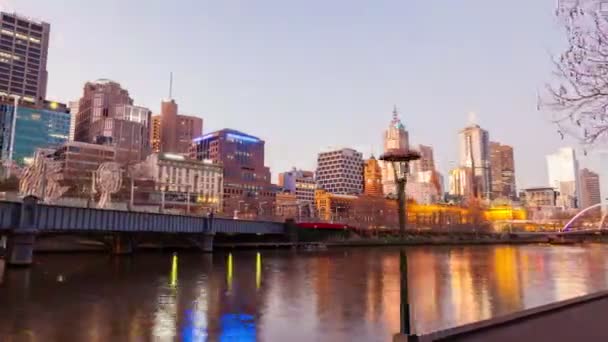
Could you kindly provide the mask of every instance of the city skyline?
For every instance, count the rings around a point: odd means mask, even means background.
[[[558,51],[563,42],[562,33],[553,16],[555,2],[548,0],[532,4],[514,1],[496,6],[479,1],[468,1],[469,6],[416,1],[408,5],[387,1],[359,23],[360,14],[368,7],[339,1],[325,6],[319,15],[312,10],[320,5],[314,2],[298,8],[271,1],[255,6],[242,2],[227,4],[203,4],[185,0],[167,10],[163,2],[128,3],[112,1],[83,10],[73,0],[60,7],[34,0],[0,1],[0,8],[44,20],[52,25],[49,58],[49,97],[66,103],[77,98],[84,81],[107,77],[120,83],[142,104],[157,113],[160,100],[168,95],[169,71],[175,74],[174,97],[186,113],[198,113],[205,121],[205,133],[227,127],[245,130],[267,141],[267,163],[271,168],[274,182],[279,173],[292,167],[314,170],[317,152],[329,145],[352,147],[364,153],[380,152],[382,133],[393,104],[397,104],[413,143],[433,146],[439,171],[445,176],[457,160],[457,132],[466,125],[467,112],[476,111],[479,123],[497,140],[514,147],[515,162],[518,167],[517,188],[547,184],[544,156],[562,146],[573,145],[572,141],[562,142],[546,115],[536,112],[536,93],[549,76],[552,68],[548,52]],[[77,22],[107,19],[119,13],[133,19],[119,22],[110,30],[77,27],[66,17],[80,17]],[[506,16],[493,16],[495,12],[520,14],[523,4],[527,9],[518,26],[506,25]],[[162,15],[166,23],[162,28],[136,24],[140,18],[157,18]],[[166,44],[157,54],[131,52],[107,54],[102,46],[110,40],[115,51],[158,51],[158,44]],[[431,26],[437,19],[454,24],[452,32],[439,32]],[[288,25],[281,20],[264,20],[270,18],[294,19]],[[316,55],[303,58],[301,53],[314,50]],[[458,19],[459,15],[467,15],[467,24]],[[306,19],[314,19],[316,26],[311,28]],[[486,23],[488,32],[477,32]],[[200,44],[186,44],[196,37]],[[178,15],[185,14],[185,19],[177,23]],[[457,39],[462,43],[456,46],[449,41]],[[429,14],[422,19],[415,16],[420,13]],[[243,15],[250,10],[259,16]],[[287,26],[289,33],[277,33]],[[80,51],[90,52],[85,59]],[[143,38],[157,36],[152,42]],[[402,43],[403,36],[411,39]]]

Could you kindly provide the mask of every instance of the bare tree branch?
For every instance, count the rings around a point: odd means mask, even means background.
[[[558,134],[572,136],[578,139],[582,144],[591,145],[601,141],[608,141],[608,22],[599,12],[599,2],[595,0],[578,0],[569,5],[564,5],[557,10],[556,15],[564,24],[568,47],[557,58],[553,58],[555,69],[553,73],[555,78],[546,85],[546,94],[540,100],[539,108],[551,110],[553,117],[553,121],[558,128]]]

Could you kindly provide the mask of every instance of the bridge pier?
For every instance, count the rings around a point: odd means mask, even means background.
[[[36,237],[38,231],[35,226],[38,208],[37,206],[38,198],[34,196],[28,196],[24,198],[19,215],[18,226],[12,230],[6,242],[6,258],[8,265],[17,266],[28,266],[32,264],[33,260],[33,253]]]
[[[287,219],[284,224],[285,229],[285,233],[287,236],[289,240],[293,245],[295,247],[298,243],[299,238],[298,233],[298,229],[297,227],[294,219]]]
[[[210,233],[212,234],[203,234],[202,238],[201,239],[201,248],[203,252],[208,253],[212,253],[213,251],[213,246],[214,234]]]
[[[128,234],[124,234],[118,233],[112,235],[111,246],[111,254],[116,255],[129,255],[133,253],[134,249],[134,243],[132,237]]]
[[[32,264],[33,260],[33,253],[37,231],[30,229],[26,230],[18,229],[13,231],[11,235],[8,237],[7,244],[6,259],[8,264],[12,266],[28,266]]]

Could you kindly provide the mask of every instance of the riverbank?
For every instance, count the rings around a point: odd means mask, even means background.
[[[566,245],[586,243],[608,243],[608,236],[598,235],[572,238],[568,240],[558,241],[552,240],[546,235],[519,237],[515,235],[486,233],[478,234],[440,234],[427,232],[425,233],[410,233],[403,238],[395,237],[359,237],[316,239],[289,241],[283,236],[272,239],[253,236],[247,239],[227,236],[218,236],[214,243],[214,247],[220,249],[251,249],[294,248],[319,247],[325,248],[346,247],[414,246],[467,245],[541,244],[548,243],[558,245]],[[34,251],[38,253],[100,252],[108,251],[108,246],[102,239],[97,240],[90,237],[66,236],[56,236],[54,237],[44,237],[37,239]],[[137,249],[150,250],[194,249],[198,248],[187,239],[175,240],[161,240],[152,241],[140,241],[137,245]]]

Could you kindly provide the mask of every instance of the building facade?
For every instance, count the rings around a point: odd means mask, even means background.
[[[566,147],[560,149],[555,153],[547,156],[548,174],[549,185],[555,189],[560,194],[556,205],[566,209],[579,208],[579,193],[580,189],[579,180],[579,166],[574,149]]]
[[[399,118],[399,115],[396,108],[394,108],[391,121],[388,128],[385,132],[384,137],[384,153],[388,152],[392,150],[409,150],[409,135],[404,125]],[[392,164],[389,162],[380,161],[380,165],[382,173],[383,189],[384,194],[388,196],[397,196],[397,186],[394,177],[394,172]]]
[[[414,149],[420,153],[420,159],[410,162],[410,174],[414,174],[420,172],[427,172],[436,170],[435,165],[433,148],[431,146],[423,145],[419,145]]]
[[[169,99],[161,101],[161,113],[154,116],[152,126],[151,133],[152,149],[157,152],[188,154],[192,146],[192,141],[202,135],[203,121],[200,117],[178,114],[178,106],[174,99]]]
[[[450,170],[449,175],[449,188],[448,192],[450,196],[462,198],[468,198],[473,196],[473,184],[472,186],[473,174],[471,168],[464,167],[461,167]]]
[[[409,176],[406,190],[407,196],[420,204],[428,204],[435,203],[441,200],[443,196],[443,187],[440,174],[436,170],[435,165],[433,147],[425,145],[418,145],[415,150],[420,153],[420,159],[410,162]]]
[[[79,101],[70,101],[68,105],[70,113],[71,113],[70,118],[69,139],[67,140],[71,141],[75,141],[75,140],[76,118],[79,111]]]
[[[128,91],[124,89],[116,82],[110,80],[102,79],[95,82],[89,82],[85,84],[83,96],[75,107],[79,109],[76,115],[74,130],[74,137],[75,141],[113,146],[117,149],[116,160],[121,163],[134,163],[145,159],[151,152],[150,134],[151,122],[151,112],[147,108],[133,105],[133,101],[130,97]]]
[[[332,193],[322,189],[317,189],[315,193],[315,208],[319,219],[326,221],[339,222],[347,222],[353,219],[354,212],[353,207],[355,202],[358,198],[357,196]]]
[[[94,193],[92,186],[92,175],[103,162],[114,162],[116,150],[110,146],[72,141],[68,141],[55,151],[55,160],[61,161],[62,173],[64,178],[69,186],[68,195],[76,197],[87,198],[92,198]]]
[[[342,149],[318,153],[316,176],[317,188],[322,189],[330,193],[346,195],[360,195],[363,191],[363,162],[362,153],[350,148],[344,148]]]
[[[524,189],[524,195],[526,206],[531,207],[555,207],[557,203],[558,194],[559,195],[553,187],[536,187]]]
[[[598,173],[593,172],[586,168],[580,170],[580,208],[586,208],[601,202],[600,189],[600,182]]]
[[[151,131],[151,135],[150,139],[152,152],[155,153],[160,153],[161,149],[161,140],[160,136],[161,132],[161,116],[159,115],[153,115],[152,118]]]
[[[512,147],[507,145],[503,145],[497,142],[490,142],[490,155],[492,199],[500,198],[515,199],[517,193],[515,179],[514,156]]]
[[[261,139],[245,133],[230,129],[225,129],[207,134],[194,140],[194,144],[191,150],[191,156],[199,160],[207,160],[224,165],[224,196],[223,207],[226,214],[236,213],[238,218],[246,218],[258,216],[269,216],[274,210],[275,206],[276,194],[279,190],[278,186],[271,184],[271,176],[269,168],[265,166],[265,142]]]
[[[380,165],[377,159],[372,155],[371,158],[365,161],[364,172],[364,194],[368,196],[384,197],[383,191],[382,176]]]
[[[314,195],[316,187],[316,183],[313,171],[298,170],[294,168],[293,170],[279,174],[279,185],[283,190],[293,194],[295,194],[297,200],[301,203],[312,203],[314,200]]]
[[[23,104],[35,105],[40,107],[46,98],[48,72],[47,65],[50,31],[50,25],[44,22],[33,20],[24,16],[2,12],[0,18],[0,95],[18,96]]]
[[[177,209],[184,212],[203,214],[211,212],[221,212],[223,208],[223,167],[219,164],[215,164],[208,160],[204,161],[193,159],[177,154],[160,153],[150,155],[145,163],[150,165],[154,179],[154,186],[155,194],[153,202],[166,209]]]
[[[0,104],[0,125],[1,129],[0,144],[2,160],[12,160],[21,165],[28,164],[33,156],[35,150],[39,148],[57,148],[68,140],[69,135],[70,115],[69,111],[65,105],[55,104],[46,108],[39,109],[32,107],[18,106],[14,132],[14,139],[11,139],[13,130],[12,125],[15,106],[6,104]]]
[[[459,136],[459,158],[460,166],[468,168],[472,170],[472,178],[471,183],[473,196],[483,198],[489,199],[491,195],[490,152],[489,147],[489,133],[478,125],[473,124],[460,131]]]

